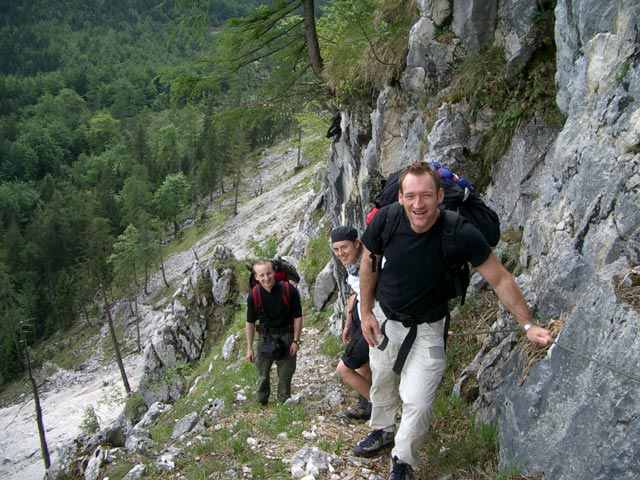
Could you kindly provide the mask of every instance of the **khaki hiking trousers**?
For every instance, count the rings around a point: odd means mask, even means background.
[[[424,323],[417,326],[417,335],[400,375],[392,371],[401,344],[410,329],[399,322],[376,315],[380,324],[385,323],[384,328],[388,341],[384,349],[370,347],[370,366],[373,374],[371,391],[372,413],[370,423],[372,429],[392,430],[395,426],[398,407],[402,406],[401,420],[395,438],[395,445],[392,451],[393,456],[417,469],[419,465],[419,450],[423,444],[431,422],[436,392],[446,366],[443,333],[444,319],[433,323]],[[376,308],[376,314],[382,311]]]

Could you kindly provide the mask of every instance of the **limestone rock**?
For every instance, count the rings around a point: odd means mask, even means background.
[[[172,438],[176,439],[186,434],[192,430],[196,425],[198,421],[199,417],[197,412],[191,412],[177,422],[175,426],[172,434]]]
[[[316,279],[313,298],[314,307],[318,310],[322,310],[335,289],[335,283],[332,271],[332,263],[331,261],[325,265],[325,266]]]

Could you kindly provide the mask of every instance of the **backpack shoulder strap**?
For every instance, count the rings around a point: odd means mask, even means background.
[[[399,202],[395,202],[390,205],[388,210],[384,228],[381,236],[382,242],[382,246],[383,250],[386,248],[398,227],[402,216],[402,206]]]
[[[256,283],[252,288],[251,290],[254,306],[254,310],[256,314],[256,315],[260,315],[262,312],[263,307],[262,303],[262,299],[260,289],[260,285]]]
[[[441,240],[443,258],[448,261],[456,257],[457,249],[455,243],[455,234],[461,221],[460,214],[454,211],[443,209],[441,213],[444,219],[444,223]]]
[[[284,292],[282,295],[282,299],[288,311],[289,310],[291,309],[290,303],[291,304],[290,300],[291,298],[291,286],[289,282],[287,281],[281,281],[280,283],[284,288]]]
[[[457,248],[455,242],[455,236],[458,229],[464,218],[458,212],[447,210],[441,210],[444,217],[444,223],[441,238],[441,245],[443,260],[445,263],[445,281],[449,283],[450,298],[460,297],[461,305],[464,305],[466,297],[466,291],[469,284],[470,271],[468,262],[464,261],[459,258]]]
[[[397,229],[402,215],[402,207],[398,202],[394,202],[388,207],[384,224],[381,235],[382,245],[382,251],[384,252],[390,240]],[[377,269],[375,254],[371,253],[370,255],[372,262],[372,272],[376,273]]]

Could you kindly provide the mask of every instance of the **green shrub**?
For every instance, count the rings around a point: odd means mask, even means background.
[[[252,238],[249,243],[254,254],[257,258],[273,259],[276,256],[278,247],[280,243],[278,237],[275,233],[270,235],[261,243]]]
[[[306,246],[304,258],[300,262],[300,272],[310,285],[314,283],[316,278],[331,258],[331,250],[328,242],[330,230],[328,227],[322,229],[317,237],[310,240]]]
[[[92,434],[98,432],[100,427],[94,408],[90,406],[85,409],[80,427],[81,431],[88,434]]]
[[[321,350],[322,354],[332,358],[336,358],[340,353],[343,349],[343,345],[340,337],[332,334],[333,333],[328,333],[324,338],[321,346]]]
[[[125,405],[124,413],[126,418],[132,421],[132,423],[137,423],[142,417],[147,410],[147,407],[140,393],[137,392],[130,395],[127,399]]]
[[[565,120],[556,104],[555,99],[557,88],[555,82],[555,46],[551,38],[542,37],[541,44],[510,85],[507,81],[507,64],[502,49],[495,47],[484,50],[475,57],[467,59],[458,69],[450,89],[443,100],[449,103],[466,103],[471,121],[476,120],[481,113],[489,109],[496,114],[491,128],[485,135],[480,154],[475,159],[482,168],[482,177],[475,181],[475,186],[481,190],[488,184],[492,167],[506,152],[514,135],[526,120],[535,112],[549,125],[557,125]],[[541,17],[541,29],[545,28],[547,22],[554,19],[545,15]],[[433,112],[425,112],[425,117],[434,118]]]
[[[211,277],[207,275],[201,275],[198,279],[195,288],[196,299],[206,299],[208,305],[213,303],[213,294],[212,289],[213,285]]]
[[[497,429],[495,425],[478,422],[473,415],[467,415],[459,397],[451,396],[447,398],[440,397],[436,399],[433,423],[437,426],[440,423],[446,424],[446,428],[433,428],[431,438],[427,444],[428,456],[435,464],[439,472],[443,473],[458,470],[469,471],[479,466],[484,468],[495,462],[497,449]]]

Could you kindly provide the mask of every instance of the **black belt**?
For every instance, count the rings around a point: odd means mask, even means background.
[[[417,315],[407,314],[400,312],[395,312],[389,313],[389,311],[381,305],[383,311],[387,317],[392,320],[401,322],[407,329],[413,325],[417,325],[425,323],[434,323],[445,317],[448,312],[448,306],[446,303],[438,306],[430,310],[424,314]]]
[[[417,316],[395,312],[389,315],[384,307],[380,305],[387,318],[396,321],[402,322],[403,326],[410,329],[402,343],[392,370],[399,376],[401,372],[407,357],[417,336],[417,325],[425,323],[434,323],[441,320],[442,318],[446,318],[444,332],[445,347],[446,342],[450,318],[447,304],[442,304],[432,309],[425,314]]]
[[[263,324],[258,330],[259,333],[265,333],[268,335],[280,335],[285,334],[289,332],[292,332],[292,328],[288,327],[276,328],[265,327]]]

